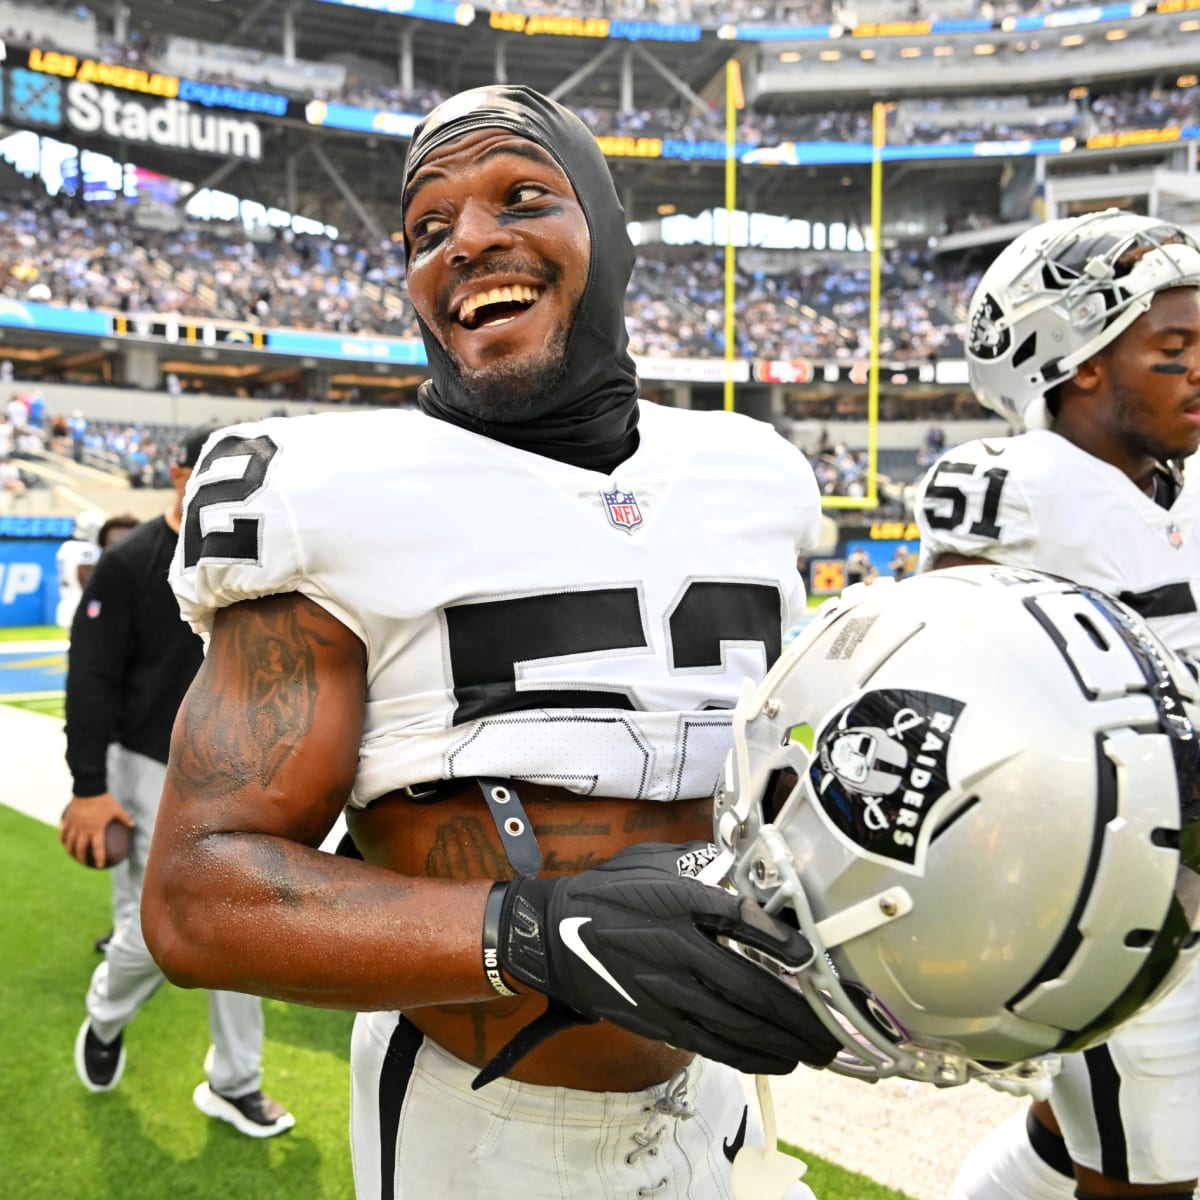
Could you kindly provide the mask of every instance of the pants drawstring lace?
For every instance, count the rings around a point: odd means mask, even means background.
[[[662,1095],[644,1109],[648,1116],[641,1129],[633,1133],[634,1148],[625,1155],[626,1164],[633,1165],[643,1154],[652,1157],[658,1155],[657,1146],[668,1130],[668,1125],[660,1118],[691,1119],[694,1115],[687,1100],[688,1075],[686,1066],[676,1071],[668,1081]],[[664,1176],[656,1184],[639,1187],[636,1193],[638,1200],[652,1196],[666,1186],[668,1179]]]

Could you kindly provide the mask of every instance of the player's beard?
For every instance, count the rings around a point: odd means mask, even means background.
[[[450,374],[470,402],[473,415],[483,421],[507,424],[531,419],[554,409],[561,400],[561,385],[567,370],[566,349],[570,320],[558,324],[550,338],[529,358],[502,357],[491,363],[466,369],[447,355]]]
[[[1190,456],[1196,449],[1195,436],[1180,444],[1172,445],[1145,428],[1148,418],[1153,419],[1154,410],[1135,389],[1130,387],[1118,376],[1113,377],[1112,390],[1117,419],[1127,445],[1143,455],[1160,462],[1165,462]]]

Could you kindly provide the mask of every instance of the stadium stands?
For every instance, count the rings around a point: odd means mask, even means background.
[[[404,261],[396,243],[371,244],[275,231],[259,239],[221,235],[198,225],[172,233],[136,229],[123,220],[122,206],[69,204],[62,199],[28,192],[0,198],[0,293],[12,299],[124,313],[189,314],[261,325],[415,337],[417,327],[404,294]],[[840,256],[816,255],[800,269],[742,271],[738,280],[739,358],[860,358],[867,352],[869,275],[864,254],[853,263]],[[628,301],[634,353],[670,357],[723,355],[723,265],[720,252],[697,247],[666,255],[661,248],[644,247]],[[888,263],[886,317],[880,352],[891,362],[923,361],[939,354],[961,356],[961,309],[974,277],[954,278],[946,264],[906,263]]]

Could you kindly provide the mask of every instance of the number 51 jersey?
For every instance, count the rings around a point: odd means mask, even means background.
[[[185,618],[202,634],[210,630],[216,609],[255,597],[298,591],[326,609],[359,637],[367,652],[367,699],[359,768],[351,802],[361,806],[398,787],[436,779],[488,775],[562,786],[585,795],[669,801],[713,794],[730,742],[730,718],[745,676],[761,679],[806,600],[795,560],[818,543],[819,493],[806,459],[768,425],[736,414],[674,410],[641,404],[638,450],[609,476],[511,447],[409,409],[269,419],[217,431],[207,443],[186,492],[184,522],[170,577]]]
[[[920,482],[915,508],[921,535],[920,569],[928,569],[940,554],[953,553],[1042,570],[1102,589],[1136,609],[1170,648],[1194,660],[1200,656],[1200,532],[1195,528],[1200,495],[1200,470],[1193,469],[1169,509],[1142,492],[1124,472],[1050,431],[1031,430],[1013,437],[976,440],[947,451]]]

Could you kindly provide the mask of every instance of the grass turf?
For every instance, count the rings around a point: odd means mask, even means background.
[[[73,1064],[73,1042],[84,1015],[83,998],[98,957],[91,944],[110,924],[108,876],[79,866],[63,853],[53,829],[0,806],[0,931],[7,980],[0,997],[6,1101],[0,1119],[5,1148],[4,1193],[25,1200],[111,1198],[123,1200],[242,1196],[296,1200],[353,1200],[348,1148],[348,1052],[352,1015],[266,1001],[265,1089],[293,1110],[298,1126],[279,1138],[256,1141],[200,1114],[191,1104],[191,1091],[203,1078],[202,1062],[209,1040],[206,995],[163,986],[126,1030],[127,1071],[115,1092],[99,1095],[87,1092],[77,1079]]]

